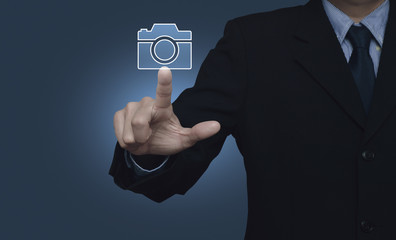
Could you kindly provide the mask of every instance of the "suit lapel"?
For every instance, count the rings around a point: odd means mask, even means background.
[[[395,108],[396,104],[396,65],[395,61],[396,51],[396,2],[390,1],[390,11],[384,39],[383,47],[381,55],[377,78],[375,84],[371,108],[369,112],[366,130],[365,132],[364,143],[366,143],[372,137]]]
[[[308,4],[303,7],[300,21],[294,35],[291,46],[295,60],[309,73],[356,123],[359,126],[364,130],[366,123],[366,117],[359,93],[341,47],[336,36],[329,20],[324,10],[320,0],[311,0]]]

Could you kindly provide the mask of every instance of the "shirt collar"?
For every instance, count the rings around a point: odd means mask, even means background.
[[[363,19],[360,23],[356,24],[350,17],[340,10],[327,0],[322,0],[323,5],[326,13],[332,25],[338,39],[341,44],[344,40],[350,27],[354,24],[358,26],[362,24],[369,29],[372,34],[377,41],[382,48],[385,31],[386,25],[388,19],[389,9],[389,0],[385,0],[380,6]]]

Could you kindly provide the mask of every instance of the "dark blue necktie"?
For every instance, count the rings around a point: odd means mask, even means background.
[[[368,113],[373,93],[373,91],[376,75],[375,77],[374,66],[372,60],[369,53],[369,48],[372,37],[371,33],[366,27],[362,25],[361,27],[356,26],[352,26],[349,31],[346,37],[349,39],[353,47],[353,51],[349,63],[355,82],[360,93],[361,99],[367,115]]]

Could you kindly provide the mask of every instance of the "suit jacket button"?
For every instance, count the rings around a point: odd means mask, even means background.
[[[368,221],[364,220],[362,221],[361,222],[361,226],[360,226],[362,231],[366,233],[370,233],[374,230],[375,226],[371,223]]]
[[[375,154],[373,152],[369,151],[364,151],[362,154],[363,159],[369,161],[374,160]]]

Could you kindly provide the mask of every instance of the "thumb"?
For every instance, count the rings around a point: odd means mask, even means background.
[[[221,126],[219,122],[217,121],[206,121],[197,124],[192,127],[191,130],[189,137],[192,144],[192,145],[196,143],[198,141],[203,140],[212,136],[216,134],[220,130]]]

